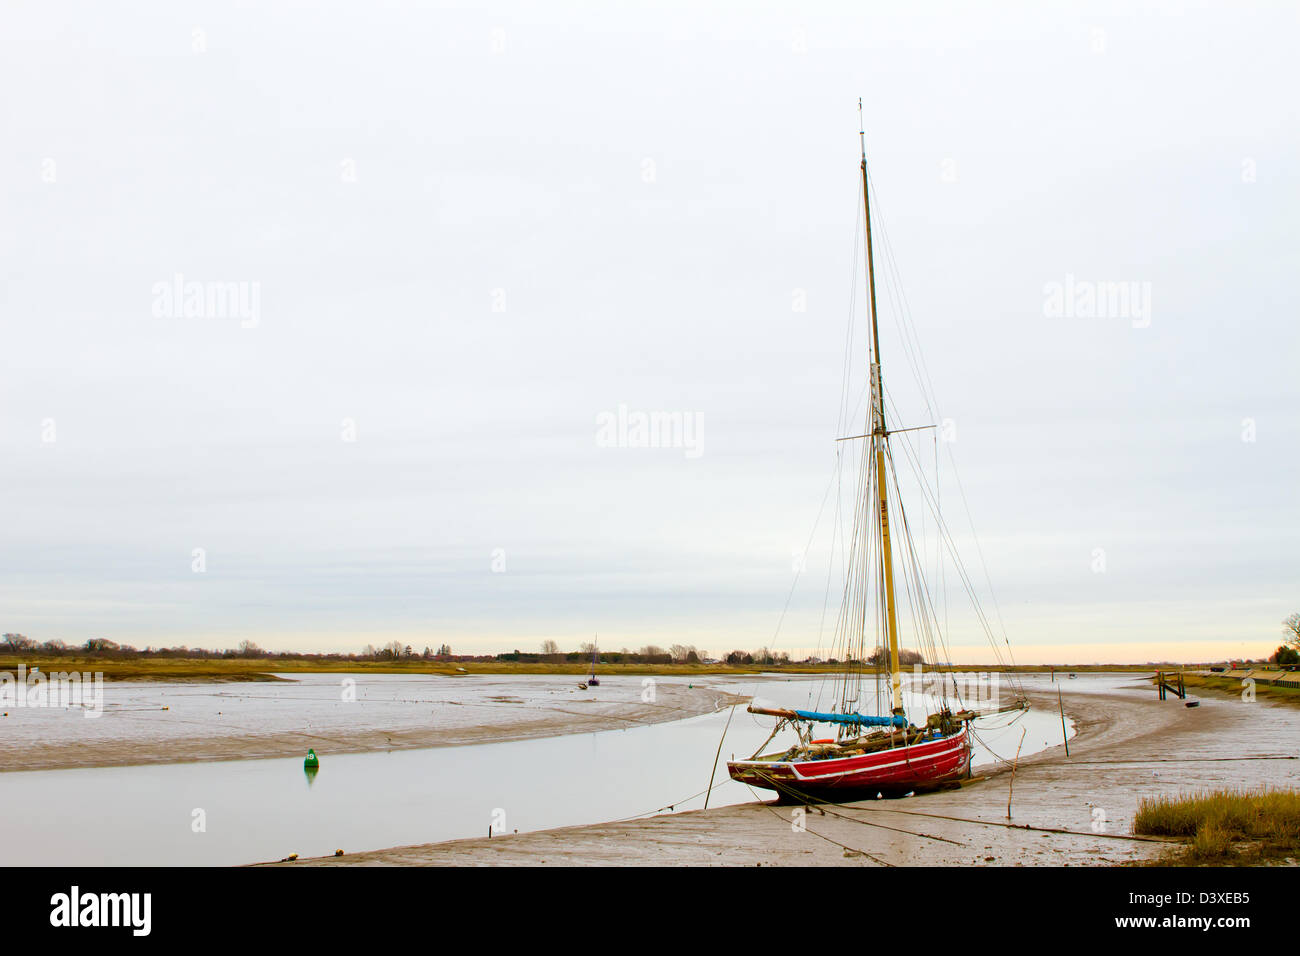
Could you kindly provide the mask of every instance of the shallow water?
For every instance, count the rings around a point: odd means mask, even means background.
[[[0,774],[0,863],[11,865],[226,865],[281,858],[292,852],[310,856],[483,836],[494,823],[505,833],[615,820],[661,811],[700,808],[727,716],[725,712],[630,729],[513,742],[361,754],[321,754],[321,771],[309,780],[299,757],[292,758],[9,773]],[[1063,731],[1057,714],[1034,712],[979,720],[976,765],[1013,755],[1024,730],[1024,755],[1060,743]],[[770,733],[774,720],[749,714],[738,707],[725,736],[710,806],[746,802],[762,796],[726,778],[725,760],[750,755]],[[813,685],[821,680],[775,678],[708,683],[734,693],[756,695],[783,706],[805,707],[816,703]],[[264,707],[270,693],[276,707],[310,694],[299,685],[261,684],[256,692]],[[622,697],[640,690],[640,678],[602,678],[601,692]],[[495,693],[515,679],[485,678]],[[515,691],[536,692],[526,679]]]

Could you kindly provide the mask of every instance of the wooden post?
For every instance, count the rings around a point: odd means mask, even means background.
[[[1014,784],[1014,778],[1018,762],[1018,758],[1022,748],[1025,735],[1027,729],[1022,729],[1022,736],[1019,744],[1010,779],[1008,797],[1007,819],[1011,820],[1012,793]]]
[[[724,731],[715,754],[715,759],[711,773],[709,786],[705,794],[704,809],[707,809],[713,785],[713,781],[716,774],[716,766],[720,757],[720,753],[731,719],[737,705],[733,705],[729,712],[728,718],[724,727]]]
[[[1060,708],[1061,720],[1063,735],[1063,740],[1065,748],[1065,752],[1067,757],[1069,756],[1068,741],[1068,737],[1063,710],[1063,705],[1060,688],[1058,686],[1058,704]]]

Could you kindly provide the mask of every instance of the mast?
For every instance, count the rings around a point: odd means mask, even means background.
[[[872,422],[871,437],[876,464],[877,488],[877,519],[881,536],[881,557],[890,663],[892,712],[896,715],[903,714],[896,609],[888,512],[886,473],[886,447],[888,436],[885,422],[874,272],[864,126],[862,122],[862,102],[859,98],[861,162],[860,166],[864,204],[868,292],[872,338],[870,373],[872,394]]]

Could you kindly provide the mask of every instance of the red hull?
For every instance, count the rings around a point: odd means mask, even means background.
[[[967,775],[971,758],[971,746],[967,729],[963,727],[959,733],[937,740],[857,756],[817,760],[772,761],[768,760],[731,761],[727,765],[732,778],[752,786],[774,790],[785,796],[802,795],[829,795],[843,797],[851,793],[870,794],[899,794],[932,788],[958,780]]]

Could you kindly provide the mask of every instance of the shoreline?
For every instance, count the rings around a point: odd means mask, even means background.
[[[0,672],[16,672],[19,666],[50,672],[71,671],[101,673],[106,683],[213,683],[255,681],[293,681],[297,676],[319,674],[442,676],[446,677],[545,675],[583,676],[591,672],[588,661],[536,662],[413,659],[409,661],[327,660],[308,658],[184,658],[164,657],[122,658],[76,655],[49,657],[38,655],[23,657],[0,654]],[[598,664],[601,676],[741,677],[774,674],[806,676],[839,674],[843,665],[826,663],[704,664],[602,663]],[[990,664],[923,667],[924,672],[1047,674],[1051,673],[1154,673],[1157,667],[1135,664],[1021,665],[1006,667]],[[886,673],[878,667],[865,666],[863,673]]]
[[[793,828],[795,808],[759,802],[608,823],[385,849],[266,865],[580,865],[746,865],[913,865],[936,866],[1007,865],[1128,865],[1154,862],[1168,849],[1169,839],[1132,836],[1131,821],[1140,797],[1225,785],[1288,785],[1300,781],[1300,758],[1281,749],[1300,727],[1294,709],[1234,700],[1203,702],[1199,708],[1185,708],[1181,701],[1159,701],[1152,684],[1136,678],[1131,684],[1099,691],[1059,683],[1025,689],[1033,707],[1056,712],[1058,688],[1076,728],[1068,759],[1061,745],[1021,758],[1015,771],[1010,821],[1006,818],[1011,769],[1005,764],[980,769],[978,777],[957,789],[897,800],[861,801],[806,810],[803,833]]]
[[[510,722],[451,726],[375,726],[324,733],[290,730],[266,733],[242,732],[163,738],[62,740],[38,744],[0,736],[0,773],[7,773],[297,757],[302,757],[309,747],[333,755],[431,748],[512,741],[623,729],[629,726],[667,722],[710,713],[747,699],[715,687],[664,682],[657,684],[657,699],[652,703],[631,700],[599,702],[600,710],[588,713],[551,707]],[[576,708],[595,700],[566,702]],[[99,721],[112,719],[107,712]]]

